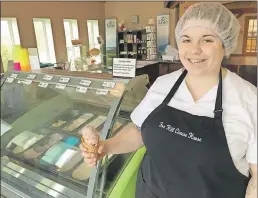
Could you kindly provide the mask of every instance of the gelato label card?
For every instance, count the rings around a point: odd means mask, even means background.
[[[9,77],[13,78],[17,78],[18,74],[11,74],[11,76]]]
[[[59,82],[66,83],[68,83],[70,79],[71,78],[65,77],[61,77],[63,78],[60,78]]]
[[[96,94],[99,95],[107,95],[108,94],[108,90],[106,89],[97,89]]]
[[[27,76],[27,79],[35,79],[36,75],[32,74],[31,74]]]
[[[27,79],[21,82],[25,83],[23,84],[30,85],[32,82],[32,80],[27,80]]]
[[[64,89],[66,86],[66,84],[64,84],[58,83],[55,87],[59,89]]]
[[[107,82],[104,82],[102,86],[105,87],[110,88],[114,88],[115,87],[115,83],[114,82],[110,82],[106,81]]]
[[[92,81],[86,80],[80,80],[82,81],[78,84],[86,86],[90,86],[91,82]]]
[[[48,85],[48,83],[40,82],[38,86],[39,87],[46,88]]]
[[[88,88],[86,87],[81,86],[77,86],[76,91],[82,93],[86,93]]]
[[[8,78],[10,77],[6,78],[5,82],[10,83],[12,83],[14,80],[14,78]]]
[[[53,76],[47,75],[46,74],[43,78],[43,80],[48,80],[48,81],[52,80]]]

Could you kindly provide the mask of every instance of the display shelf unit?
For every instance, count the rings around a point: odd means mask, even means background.
[[[139,60],[146,60],[147,58],[147,37],[146,30],[144,29],[140,30],[131,30],[121,31],[117,33],[117,37],[118,41],[117,46],[118,46],[117,53],[119,58],[131,58]]]

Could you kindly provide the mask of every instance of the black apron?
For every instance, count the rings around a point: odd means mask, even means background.
[[[157,107],[146,119],[142,125],[141,130],[143,141],[147,150],[142,162],[138,173],[136,191],[136,198],[231,198],[244,198],[249,178],[239,172],[236,168],[231,157],[228,146],[222,121],[222,75],[220,70],[219,82],[214,113],[214,118],[194,115],[174,108],[167,105],[172,98],[187,74],[185,69],[160,106]]]

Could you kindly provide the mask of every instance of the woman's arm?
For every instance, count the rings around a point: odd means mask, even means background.
[[[246,191],[246,195],[245,198],[257,198],[257,164],[250,164],[251,175],[251,179],[250,180]]]

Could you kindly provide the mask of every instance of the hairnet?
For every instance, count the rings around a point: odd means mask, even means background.
[[[235,51],[237,44],[238,37],[240,29],[240,25],[237,19],[232,12],[227,9],[226,7],[219,3],[207,2],[203,2],[192,5],[188,8],[184,14],[180,19],[177,24],[175,31],[175,35],[177,44],[179,45],[180,38],[183,32],[187,29],[191,27],[202,27],[207,28],[214,32],[221,40],[223,44],[225,52],[225,56],[228,57]],[[194,20],[194,23],[189,23],[190,20]]]

